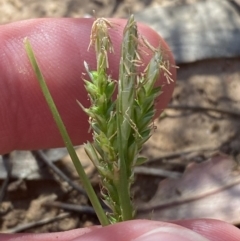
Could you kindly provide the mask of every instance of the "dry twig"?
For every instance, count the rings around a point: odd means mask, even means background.
[[[1,232],[5,233],[16,233],[24,231],[28,229],[33,228],[37,226],[39,226],[50,223],[56,221],[66,218],[70,216],[70,213],[62,213],[56,217],[50,218],[46,218],[38,221],[30,222],[25,224],[17,225],[19,226]]]
[[[230,116],[240,118],[240,114],[239,112],[223,109],[214,108],[210,107],[195,106],[181,105],[170,105],[166,108],[168,109],[187,110],[200,111],[204,112],[209,111],[217,112],[221,114],[230,115]]]
[[[46,164],[49,168],[62,179],[68,183],[69,185],[75,189],[80,193],[86,196],[88,196],[87,195],[84,189],[83,189],[78,185],[75,183],[62,172],[53,162],[49,160],[49,158],[45,155],[43,151],[39,150],[37,151],[32,151],[33,155],[37,158],[38,158]]]

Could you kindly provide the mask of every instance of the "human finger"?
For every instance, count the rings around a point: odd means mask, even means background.
[[[107,226],[102,228],[98,227],[93,228],[85,229],[87,233],[82,232],[78,233],[80,230],[74,230],[61,233],[37,234],[22,234],[8,235],[0,236],[0,241],[14,241],[18,240],[31,241],[51,241],[55,240],[64,241],[121,241],[154,241],[152,240],[165,241],[211,241],[207,239],[189,229],[183,227],[178,225],[164,222],[151,221],[147,220],[132,220],[134,221],[129,221]],[[3,237],[6,239],[1,239]]]
[[[209,219],[194,219],[190,220],[181,220],[174,222],[174,223],[185,227],[191,229],[212,241],[239,241],[240,239],[240,230],[234,226],[228,223],[219,220]]]
[[[63,146],[63,142],[44,99],[33,71],[28,60],[23,44],[23,39],[27,36],[31,43],[42,71],[52,95],[74,144],[81,144],[91,137],[88,131],[89,127],[86,115],[76,103],[77,99],[85,106],[89,105],[87,94],[83,85],[82,74],[84,71],[83,61],[87,62],[92,70],[95,68],[95,55],[92,48],[88,53],[89,37],[93,19],[35,19],[8,24],[0,27],[0,132],[0,153],[6,153],[16,149],[40,149],[54,147]],[[113,20],[115,28],[110,32],[116,53],[109,56],[110,67],[109,71],[113,78],[117,79],[118,73],[120,53],[120,47],[125,20]],[[140,24],[139,29],[140,34],[144,35],[153,46],[157,47],[160,43],[165,51],[171,63],[174,64],[174,60],[166,44],[157,33],[148,27]],[[158,83],[164,84],[163,92],[157,104],[157,109],[162,110],[170,99],[175,84],[168,84],[165,78],[162,75]],[[151,56],[143,55],[144,62],[148,61]],[[175,69],[171,67],[172,77],[175,80]]]

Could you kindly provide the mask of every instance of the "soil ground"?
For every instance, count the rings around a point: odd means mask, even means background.
[[[171,103],[162,116],[155,122],[156,128],[153,136],[142,151],[151,161],[147,166],[172,171],[183,172],[187,164],[191,162],[202,162],[218,151],[225,153],[239,159],[240,141],[238,137],[240,133],[240,122],[234,113],[240,113],[240,58],[232,59],[217,59],[207,60],[181,65],[178,71],[178,79]],[[64,211],[57,207],[41,206],[44,202],[53,200],[67,203],[89,205],[88,201],[82,194],[68,187],[66,183],[56,179],[41,179],[36,181],[16,180],[11,180],[4,200],[1,204],[1,218],[0,222],[1,230],[12,229],[23,223],[35,222],[44,218],[52,218]],[[0,24],[24,19],[40,17],[82,17],[92,14],[93,8],[99,16],[110,17],[127,17],[130,12],[138,12],[149,6],[159,4],[166,6],[196,2],[192,1],[177,0],[173,1],[161,0],[144,1],[136,0],[117,0],[113,1],[107,0],[88,0],[84,1],[70,0],[63,1],[51,0],[0,0]],[[47,232],[60,231],[97,224],[97,219],[93,214],[85,213],[71,212],[69,216],[60,220],[25,230],[27,232]],[[133,187],[136,203],[148,202],[156,191],[158,184],[164,178],[148,173],[138,173]],[[71,168],[63,168],[63,163],[69,163],[65,159],[57,164],[64,169],[77,184],[77,178]],[[89,175],[96,190],[99,190],[98,179],[94,170],[90,168]],[[224,111],[199,110],[198,106]],[[190,105],[197,108],[193,109],[184,108]],[[234,114],[225,113],[224,109]],[[180,105],[180,109],[173,108]]]

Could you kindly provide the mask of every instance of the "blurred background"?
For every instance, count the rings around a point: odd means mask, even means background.
[[[141,152],[149,158],[149,163],[135,169],[136,179],[133,189],[135,203],[137,207],[137,217],[159,220],[169,220],[207,217],[220,219],[236,225],[240,225],[240,177],[239,173],[240,149],[240,1],[234,0],[110,0],[0,0],[0,23],[4,24],[25,19],[49,17],[91,17],[94,9],[98,17],[113,17],[126,18],[133,12],[137,20],[146,23],[158,32],[170,45],[179,68],[176,86],[171,102],[166,110],[154,123],[157,127],[152,136]],[[16,151],[0,157],[0,232],[48,232],[61,231],[98,224],[97,218],[83,190],[65,148],[34,151]],[[83,162],[85,170],[97,192],[99,192],[99,180],[94,168],[85,155],[82,147],[75,147]]]

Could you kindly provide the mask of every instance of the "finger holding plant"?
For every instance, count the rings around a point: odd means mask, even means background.
[[[109,29],[114,28],[113,24],[108,20],[102,18],[97,20],[93,23],[90,44],[95,47],[97,66],[97,70],[91,70],[87,63],[84,63],[88,75],[84,77],[85,87],[88,93],[89,99],[91,104],[89,108],[84,107],[79,103],[81,107],[89,117],[89,122],[93,137],[93,143],[89,142],[85,144],[85,151],[98,170],[101,180],[101,192],[103,200],[110,208],[112,212],[108,214],[108,221],[103,213],[94,193],[92,188],[84,173],[79,161],[75,154],[69,137],[54,104],[52,100],[49,102],[51,96],[49,92],[45,97],[48,103],[78,172],[102,225],[133,219],[134,215],[134,211],[130,189],[134,179],[133,174],[133,167],[145,162],[146,158],[142,157],[139,153],[144,143],[150,138],[153,127],[152,123],[155,113],[155,105],[156,98],[161,94],[161,86],[155,86],[161,72],[165,75],[168,81],[172,81],[169,70],[169,63],[160,47],[157,49],[153,48],[143,37],[139,37],[137,26],[133,16],[131,15],[124,30],[119,68],[119,80],[112,79],[107,73],[109,67],[108,58],[108,54],[113,52],[113,47],[109,33]],[[27,42],[26,49],[41,86],[45,94],[48,90],[42,74],[37,64],[29,42]],[[138,67],[142,65],[141,57],[144,53],[143,48],[150,49],[153,56],[149,63],[143,71],[140,71]],[[117,98],[114,96],[117,90]]]

